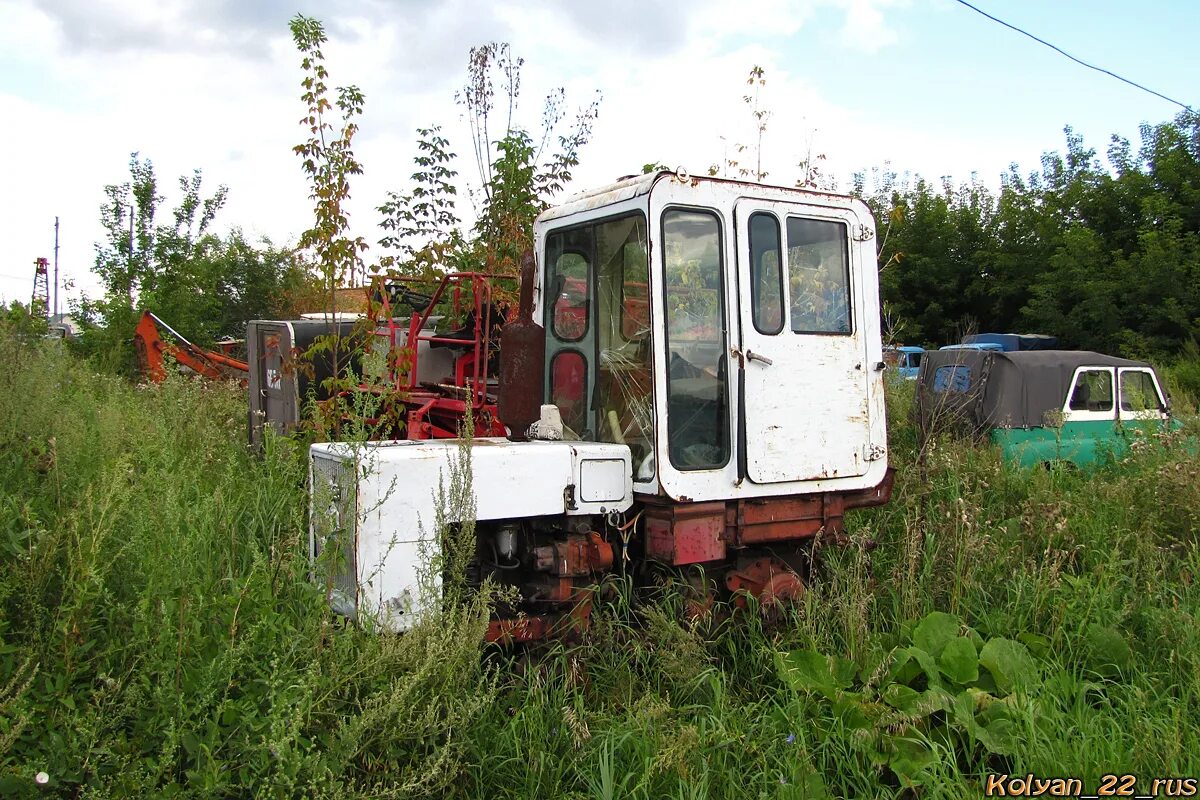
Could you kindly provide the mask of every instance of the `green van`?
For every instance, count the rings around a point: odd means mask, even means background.
[[[1084,351],[1037,351],[995,352],[961,349],[926,352],[917,379],[916,412],[922,443],[940,430],[985,437],[999,446],[1006,457],[1023,466],[1068,462],[1084,468],[1126,454],[1135,439],[1180,427],[1170,416],[1168,399],[1151,364]]]

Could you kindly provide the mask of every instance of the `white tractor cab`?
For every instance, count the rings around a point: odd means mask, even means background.
[[[675,571],[695,586],[702,608],[717,594],[755,595],[765,603],[800,594],[809,545],[817,535],[840,536],[845,509],[885,503],[890,495],[874,223],[864,203],[848,196],[663,172],[635,177],[574,197],[541,215],[535,225],[536,265],[528,258],[522,282],[522,316],[504,326],[499,414],[511,437],[474,439],[471,447],[478,554],[470,579],[490,578],[518,589],[518,606],[498,610],[490,638],[534,639],[586,621],[591,585],[615,564],[640,576]],[[335,544],[344,554],[330,579],[349,614],[369,607],[393,628],[406,629],[422,606],[414,578],[438,547],[433,490],[457,462],[457,441],[313,445],[314,512],[313,556]]]

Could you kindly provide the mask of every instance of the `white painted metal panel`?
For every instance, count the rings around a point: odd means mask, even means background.
[[[312,445],[312,461],[337,461],[353,465],[353,469],[313,469],[314,480],[319,475],[343,476],[334,480],[354,480],[358,485],[332,487],[339,496],[356,493],[358,510],[352,523],[341,526],[354,536],[354,563],[359,609],[376,615],[392,630],[407,630],[430,598],[422,595],[422,573],[441,550],[436,531],[436,509],[463,457],[459,441],[397,441],[353,445],[341,443]],[[579,464],[592,460],[621,462],[626,476],[631,475],[630,449],[619,445],[573,442],[512,442],[498,438],[473,439],[469,452],[474,509],[444,506],[445,523],[456,523],[472,513],[476,520],[524,519],[565,514],[578,482]],[[574,514],[628,509],[632,503],[631,479],[627,477],[621,497],[601,503],[575,503]],[[435,576],[426,579],[426,591],[438,585]],[[598,491],[612,493],[611,481],[606,481]],[[313,541],[310,552],[318,553],[321,543]],[[321,492],[314,486],[314,498]]]
[[[869,361],[867,316],[877,318],[878,308],[864,308],[863,265],[851,238],[873,222],[859,218],[853,209],[741,198],[735,207],[738,232],[739,319],[743,354],[745,457],[748,478],[757,483],[778,483],[865,475],[871,456],[870,382],[875,378],[875,364]],[[839,233],[848,259],[849,315],[822,332],[809,331],[798,298],[802,269],[787,255],[800,249],[801,242],[789,241],[789,219],[815,222]],[[776,221],[782,249],[778,254],[782,273],[782,330],[762,332],[755,326],[751,287],[749,218],[759,212]],[[822,264],[835,285],[842,263]],[[844,309],[844,296],[839,291],[835,306]]]
[[[627,462],[618,458],[601,459],[588,458],[579,461],[579,473],[578,486],[580,500],[587,503],[620,503],[623,498],[630,496],[632,489],[632,482]]]

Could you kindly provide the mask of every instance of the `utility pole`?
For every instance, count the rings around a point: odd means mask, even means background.
[[[59,306],[59,266],[58,262],[59,248],[59,217],[55,216],[54,271],[53,319],[56,323],[58,320]]]

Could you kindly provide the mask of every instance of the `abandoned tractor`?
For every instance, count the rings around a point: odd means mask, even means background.
[[[663,172],[632,178],[575,197],[539,216],[535,228],[536,253],[523,266],[520,313],[501,327],[497,415],[507,436],[481,436],[469,442],[473,509],[442,504],[443,523],[472,515],[477,546],[469,578],[511,587],[518,600],[498,610],[488,636],[499,641],[536,639],[585,626],[593,587],[607,571],[623,570],[639,578],[674,573],[695,589],[699,608],[720,595],[774,602],[802,595],[806,560],[816,536],[840,536],[846,510],[885,503],[890,496],[874,224],[866,206],[851,197]],[[313,516],[311,555],[323,568],[336,606],[347,614],[371,613],[395,631],[409,628],[432,598],[420,591],[421,576],[442,545],[437,527],[439,488],[460,472],[460,441],[425,439],[312,446]],[[488,391],[458,371],[470,390]],[[321,558],[325,548],[338,548],[338,557]]]

